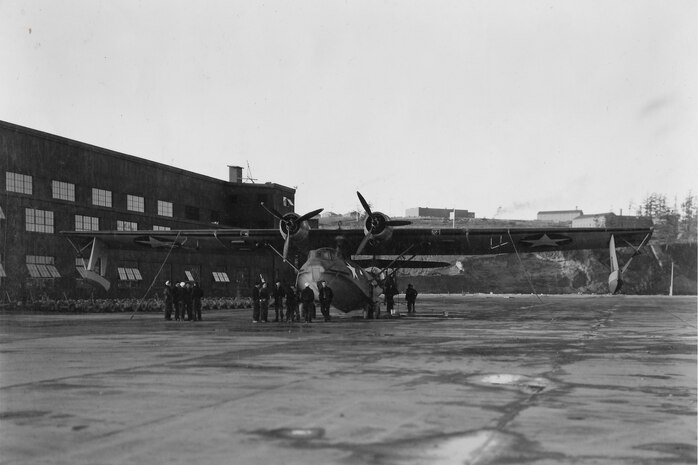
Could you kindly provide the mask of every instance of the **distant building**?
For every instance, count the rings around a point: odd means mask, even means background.
[[[581,215],[572,220],[572,227],[577,228],[591,227],[606,228],[622,227],[625,228],[648,227],[652,227],[652,219],[647,217],[627,216],[617,215],[608,211],[608,213]]]
[[[541,221],[558,222],[569,222],[578,216],[583,215],[583,210],[573,210],[546,211],[539,211],[537,214],[537,220]]]
[[[451,213],[455,211],[455,219],[470,218],[475,218],[475,213],[467,210],[440,208],[415,207],[406,210],[405,215],[406,217],[419,218],[427,217],[432,218],[442,218],[451,219]]]

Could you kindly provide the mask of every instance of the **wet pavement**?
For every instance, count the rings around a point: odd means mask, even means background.
[[[0,464],[333,464],[635,464],[696,463],[697,408],[696,297],[559,296],[419,296],[417,316],[375,321],[347,317],[309,324],[251,323],[251,310],[219,310],[205,313],[203,322],[168,322],[156,314],[88,314],[76,315],[0,313]]]

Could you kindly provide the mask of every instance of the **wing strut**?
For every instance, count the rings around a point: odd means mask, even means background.
[[[268,243],[266,245],[280,257],[283,261],[285,263],[292,267],[295,271],[297,274],[300,270],[294,266],[289,260],[272,245]]]

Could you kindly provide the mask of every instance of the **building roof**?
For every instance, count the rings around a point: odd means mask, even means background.
[[[551,211],[540,211],[536,214],[552,214],[571,213],[577,213],[582,214],[582,210],[555,210]]]

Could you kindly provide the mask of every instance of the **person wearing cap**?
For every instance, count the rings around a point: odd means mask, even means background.
[[[163,291],[165,303],[165,320],[172,320],[173,304],[173,290],[171,282],[169,280],[165,282],[165,286]]]
[[[192,300],[192,290],[190,282],[181,282],[182,293],[182,297],[184,308],[186,311],[188,321],[193,321]]]
[[[192,301],[193,313],[194,321],[202,321],[202,298],[204,295],[203,291],[196,281],[195,283],[194,281],[193,286],[191,293],[192,297]]]
[[[315,295],[309,283],[305,283],[305,286],[301,293],[302,310],[303,314],[304,321],[309,323],[312,322],[312,311],[313,311]]]
[[[261,307],[260,318],[262,322],[268,322],[268,313],[270,296],[267,282],[263,282],[260,291],[260,303]]]
[[[256,282],[252,290],[253,312],[253,323],[257,323],[260,318],[260,292],[261,284],[258,282]]]
[[[293,284],[289,284],[285,292],[286,298],[286,321],[300,321],[300,316],[298,306],[298,299],[297,290]]]
[[[408,284],[408,287],[405,292],[405,299],[407,303],[407,313],[412,314],[416,313],[415,308],[415,304],[418,293],[414,288],[412,284]]]
[[[274,322],[284,321],[283,308],[283,299],[285,296],[285,290],[280,280],[277,280],[273,289],[274,304],[275,312],[275,318]]]
[[[182,302],[183,294],[183,290],[180,285],[180,283],[175,283],[172,288],[173,296],[173,304],[175,312],[175,320],[179,321],[183,319],[183,306]]]
[[[321,312],[323,316],[325,321],[330,321],[330,314],[329,310],[333,297],[333,292],[331,288],[327,284],[325,280],[321,281],[321,286],[319,290],[319,297]]]

